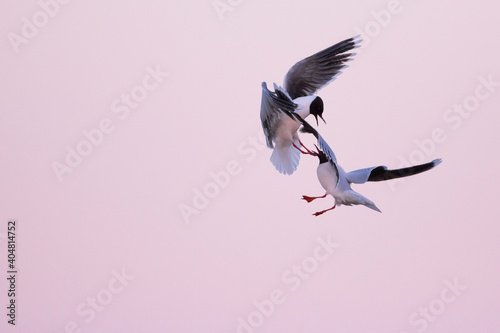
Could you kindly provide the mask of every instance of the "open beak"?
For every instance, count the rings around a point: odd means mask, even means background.
[[[316,118],[317,126],[319,126],[318,115],[316,114],[314,114],[315,120]],[[326,122],[322,116],[323,115],[319,115],[319,119],[320,117],[322,121],[326,124]]]

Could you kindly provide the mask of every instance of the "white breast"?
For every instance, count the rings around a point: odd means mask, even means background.
[[[310,106],[311,104],[317,96],[312,96],[298,97],[292,101],[298,105],[298,107],[296,111],[301,117],[305,119],[310,113]]]
[[[324,163],[322,163],[318,166],[317,171],[318,180],[327,193],[332,194],[336,192],[337,177],[336,173],[332,165],[328,162]]]

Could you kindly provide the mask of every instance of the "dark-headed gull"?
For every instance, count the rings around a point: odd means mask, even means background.
[[[336,79],[342,72],[341,70],[347,67],[346,63],[351,60],[354,53],[347,52],[358,47],[361,40],[356,36],[334,45],[300,61],[290,68],[284,79],[284,89],[274,84],[274,92],[269,90],[266,83],[262,82],[262,99],[260,116],[268,147],[273,149],[271,162],[280,173],[290,175],[296,170],[300,159],[300,152],[308,154],[308,149],[303,146],[298,137],[297,132],[301,124],[296,115],[304,119],[312,113],[318,123],[318,117],[323,120],[323,100],[315,93]],[[305,148],[306,152],[300,150],[299,145]]]
[[[314,213],[313,215],[318,216],[341,205],[347,205],[347,206],[360,204],[379,212],[381,212],[374,203],[351,188],[350,184],[362,184],[370,181],[374,182],[387,180],[415,175],[429,170],[441,163],[442,159],[436,159],[428,163],[395,170],[388,170],[386,166],[377,166],[353,171],[346,173],[341,166],[338,165],[335,155],[327,143],[315,129],[304,120],[301,132],[311,133],[315,136],[318,142],[317,153],[311,153],[319,158],[319,164],[317,168],[317,176],[320,183],[326,192],[323,196],[315,197],[304,196],[301,198],[309,202],[319,198],[325,198],[329,193],[335,200],[334,206],[328,209]]]

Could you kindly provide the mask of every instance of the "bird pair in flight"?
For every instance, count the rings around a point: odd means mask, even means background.
[[[300,61],[290,68],[284,79],[283,88],[274,84],[274,91],[269,90],[265,82],[262,83],[262,99],[260,116],[268,147],[272,149],[271,162],[280,173],[290,176],[298,168],[301,153],[318,157],[319,163],[317,170],[318,180],[326,192],[323,196],[316,197],[302,196],[308,202],[331,195],[335,200],[334,206],[314,214],[318,216],[341,205],[354,205],[361,204],[380,212],[376,205],[371,201],[351,188],[351,184],[362,184],[368,181],[382,181],[414,175],[429,170],[440,163],[442,159],[436,159],[428,163],[395,170],[389,170],[384,166],[378,166],[347,172],[339,165],[333,151],[322,137],[305,119],[310,115],[314,116],[319,126],[318,118],[323,119],[323,100],[315,94],[337,78],[347,66],[346,63],[352,60],[355,53],[349,53],[360,46],[361,41],[358,36],[345,40]],[[317,143],[315,152],[308,149],[301,141],[298,134],[299,128],[302,133],[309,133],[315,136]]]

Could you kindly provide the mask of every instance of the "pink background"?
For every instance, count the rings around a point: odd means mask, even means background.
[[[286,298],[254,332],[418,332],[421,326],[410,325],[409,316],[423,307],[437,306],[446,282],[456,280],[467,289],[426,325],[425,332],[500,332],[499,261],[499,127],[500,86],[454,129],[443,117],[447,110],[473,96],[482,76],[500,82],[499,4],[464,1],[401,0],[398,12],[380,28],[372,13],[387,9],[391,1],[233,1],[232,9],[219,16],[211,1],[72,1],[59,7],[59,12],[15,53],[7,34],[21,34],[23,21],[41,10],[37,1],[1,1],[0,48],[0,150],[2,175],[0,184],[0,277],[7,275],[6,227],[8,219],[18,219],[17,327],[6,324],[7,280],[0,279],[0,332],[62,332],[74,321],[78,332],[175,332],[232,333],[238,331],[238,318],[246,318],[256,310],[254,302],[269,299],[272,290],[281,289]],[[366,29],[371,29],[350,68],[320,94],[324,101],[327,124],[318,127],[346,171],[380,164],[398,168],[401,158],[425,157],[421,162],[443,157],[442,166],[399,183],[375,183],[354,187],[384,211],[380,214],[363,207],[341,207],[318,218],[311,213],[332,206],[332,197],[308,204],[300,196],[324,194],[315,174],[317,159],[303,156],[298,172],[289,177],[278,174],[269,161],[271,150],[252,147],[249,138],[261,134],[259,115],[262,81],[281,84],[284,74],[296,61]],[[110,119],[115,127],[76,168],[59,182],[51,163],[64,163],[67,145],[74,149],[84,138],[82,131],[97,128],[102,119]],[[329,237],[341,246],[294,291],[282,279],[283,273],[313,254],[319,237]],[[149,66],[170,73],[124,120],[112,111],[111,103],[141,84]],[[182,204],[192,206],[196,188],[201,191],[213,181],[209,173],[224,170],[229,161],[236,161],[238,174],[230,176],[230,182],[186,223],[180,211]],[[116,269],[135,277],[88,323],[75,310],[89,298],[103,297]],[[424,156],[415,143],[430,139],[435,128],[441,128],[446,137]]]

